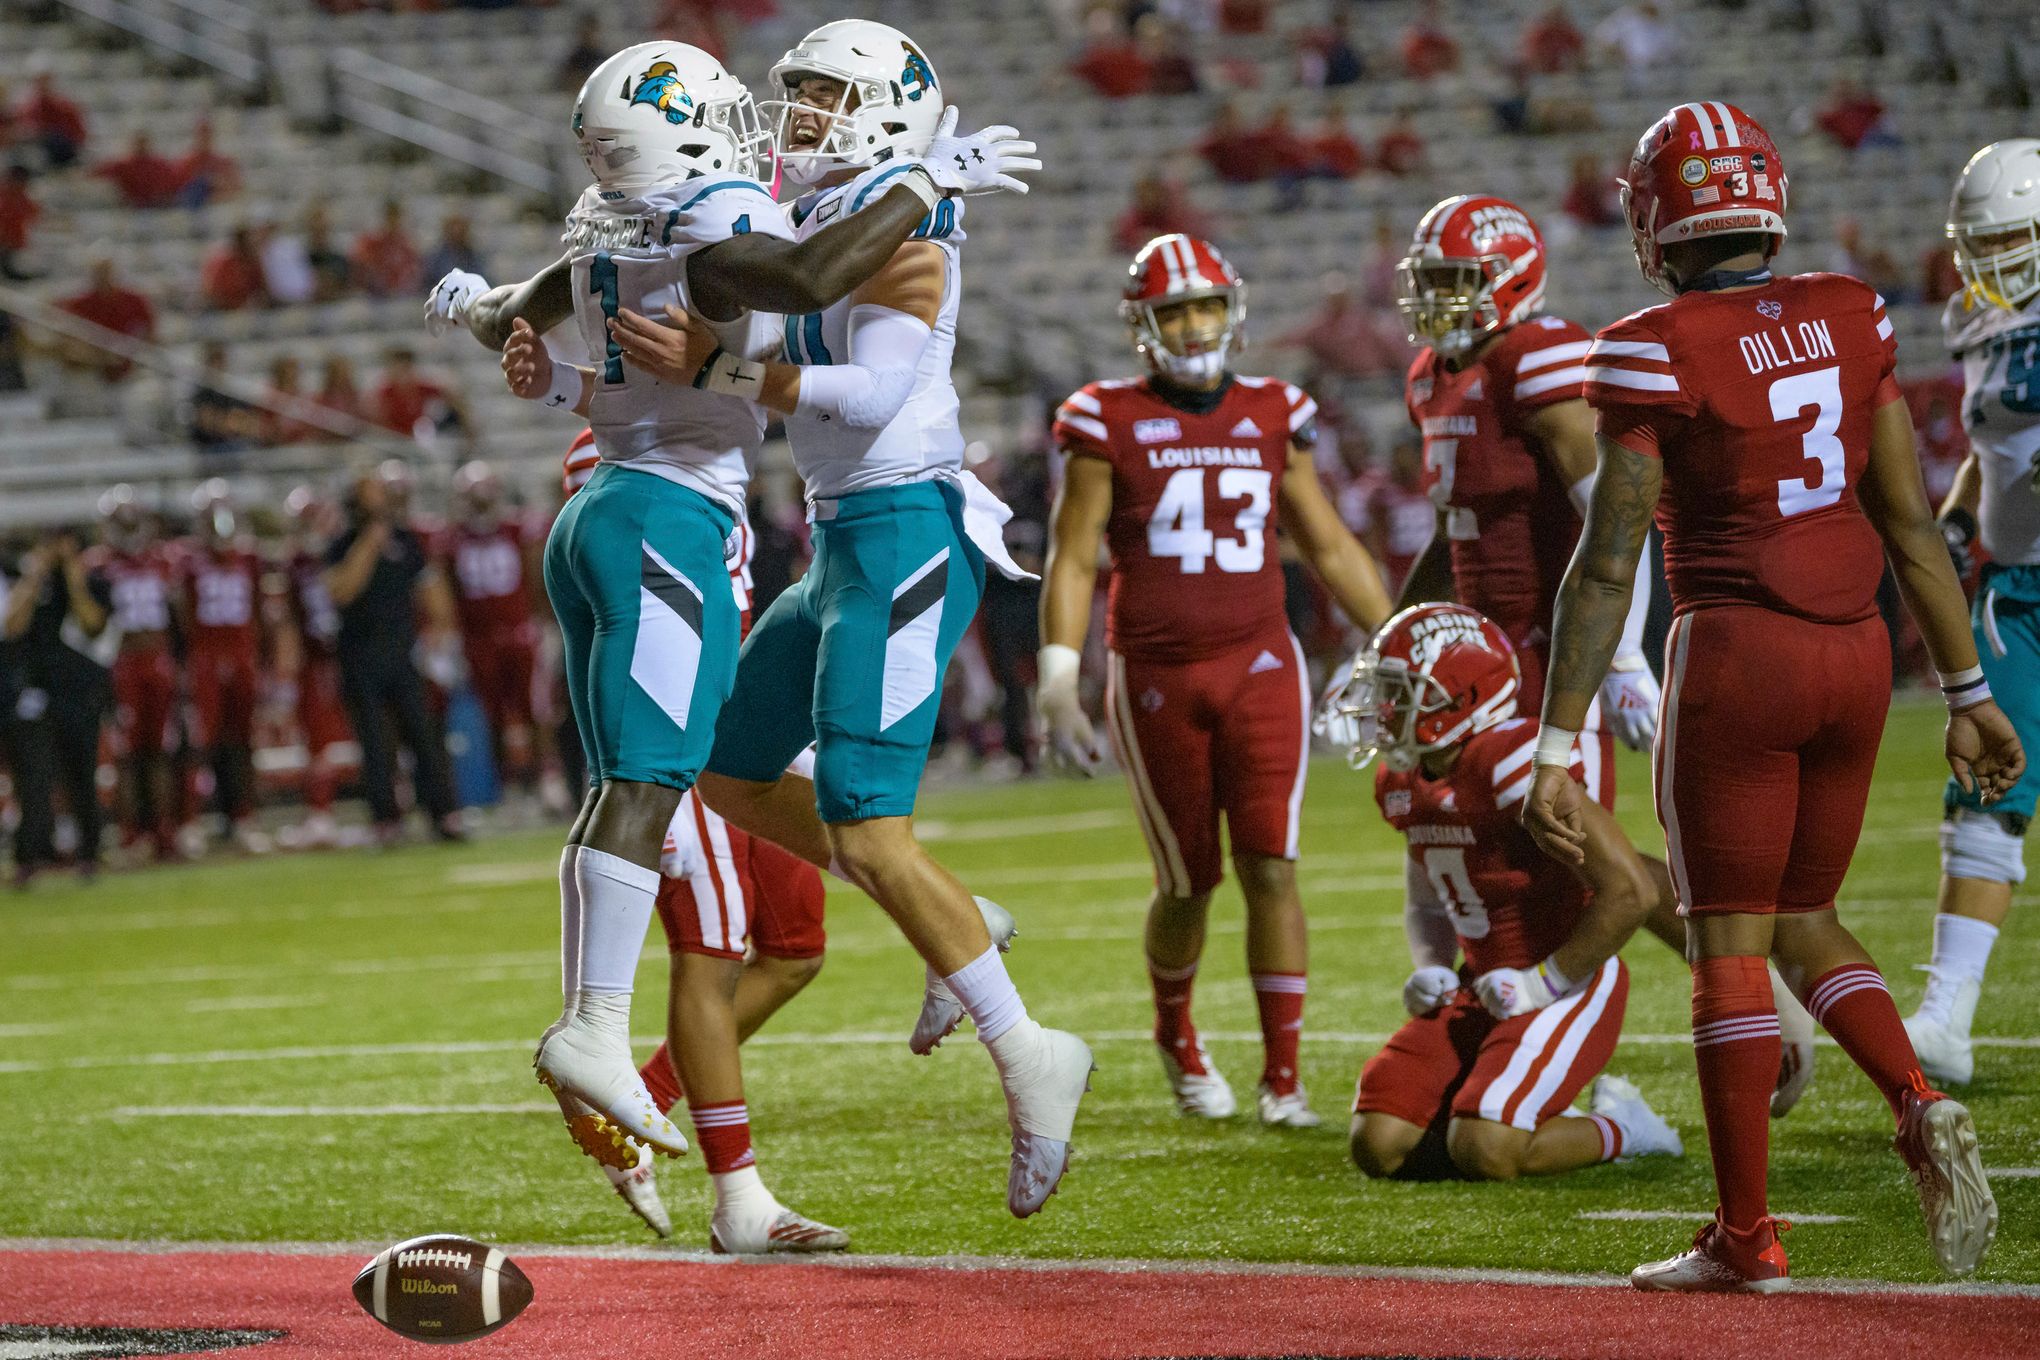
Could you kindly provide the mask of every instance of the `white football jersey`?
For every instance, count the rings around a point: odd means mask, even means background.
[[[912,391],[898,414],[881,431],[853,429],[840,420],[790,414],[784,421],[794,461],[810,499],[841,496],[850,492],[929,479],[961,470],[964,443],[959,424],[959,401],[950,375],[962,289],[959,257],[964,203],[959,197],[942,199],[918,227],[913,239],[932,241],[943,251],[947,267],[942,302],[930,342],[924,349]],[[799,240],[876,201],[909,165],[896,162],[869,169],[849,182],[805,196],[792,204],[791,219]],[[785,361],[801,365],[826,365],[849,361],[848,326],[852,303],[848,296],[821,313],[783,318]]]
[[[1971,303],[1966,292],[1949,299],[1942,322],[1948,346],[1962,364],[1966,384],[1962,418],[1982,476],[1978,519],[1981,542],[1993,561],[2006,565],[2040,565],[2040,491],[2034,480],[2040,473],[2040,298],[2018,311]]]
[[[791,237],[783,211],[762,183],[728,176],[671,183],[631,197],[590,186],[568,218],[564,240],[572,254],[575,320],[595,365],[597,379],[589,421],[602,459],[660,475],[711,497],[742,519],[751,465],[764,437],[764,410],[740,398],[660,381],[623,360],[606,327],[621,306],[659,320],[670,303],[694,310],[687,283],[687,261],[695,251],[750,231]],[[748,313],[714,328],[724,349],[752,359],[775,358],[781,341],[777,314]]]

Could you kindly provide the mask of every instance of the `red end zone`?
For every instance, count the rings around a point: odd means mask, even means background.
[[[1119,1357],[1540,1357],[1685,1360],[1696,1354],[1786,1355],[1795,1360],[1959,1360],[2040,1355],[2040,1296],[1924,1292],[1803,1293],[1771,1299],[1646,1296],[1621,1288],[1490,1283],[1272,1271],[943,1268],[938,1266],[773,1264],[530,1255],[516,1257],[535,1285],[536,1300],[518,1322],[466,1350],[479,1360],[603,1355],[741,1360],[770,1355],[889,1360],[1115,1360]],[[38,1351],[21,1326],[280,1330],[284,1336],[227,1353],[259,1360],[325,1356],[383,1360],[412,1346],[383,1329],[354,1304],[348,1285],[366,1255],[0,1249],[0,1350],[9,1356],[85,1354],[71,1341]]]

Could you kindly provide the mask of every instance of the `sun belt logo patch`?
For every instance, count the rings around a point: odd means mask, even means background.
[[[677,74],[677,69],[672,62],[655,62],[639,79],[629,98],[629,105],[648,105],[663,113],[668,122],[677,125],[684,124],[694,114],[695,102],[686,91]]]
[[[1174,418],[1164,417],[1138,420],[1134,423],[1133,431],[1136,442],[1144,444],[1178,440],[1182,437],[1181,424]]]
[[[924,57],[910,44],[903,41],[902,45],[905,55],[904,65],[899,80],[901,90],[908,101],[919,101],[926,94],[935,89],[935,78],[931,67]]]

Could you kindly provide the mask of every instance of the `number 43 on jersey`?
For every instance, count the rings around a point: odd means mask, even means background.
[[[1181,469],[1171,475],[1149,520],[1147,535],[1150,554],[1157,558],[1176,558],[1183,574],[1201,574],[1214,558],[1220,572],[1247,573],[1259,571],[1265,563],[1265,528],[1271,504],[1272,473],[1266,470],[1230,467],[1219,469]],[[1207,517],[1207,474],[1216,471],[1216,496],[1221,505]],[[1220,537],[1207,523],[1220,523],[1229,517],[1235,536]]]

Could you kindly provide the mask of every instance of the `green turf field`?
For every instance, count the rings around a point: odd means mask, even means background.
[[[389,1240],[440,1228],[505,1242],[603,1243],[651,1240],[567,1139],[528,1067],[530,1043],[557,1011],[556,838],[532,833],[463,847],[216,864],[43,887],[0,903],[0,1235],[209,1240]],[[1037,1219],[1019,1224],[1004,1212],[1006,1128],[991,1065],[965,1035],[920,1060],[903,1043],[918,1003],[920,966],[873,905],[848,889],[831,894],[829,967],[746,1051],[762,1170],[784,1201],[851,1230],[858,1250],[1619,1270],[1683,1244],[1686,1222],[1580,1217],[1611,1212],[1703,1212],[1713,1205],[1690,1052],[1682,1041],[1625,1042],[1614,1061],[1685,1134],[1690,1155],[1509,1186],[1367,1184],[1345,1160],[1345,1111],[1359,1064],[1401,1016],[1400,848],[1374,812],[1364,778],[1324,761],[1309,786],[1303,881],[1314,932],[1304,1076],[1328,1122],[1316,1133],[1264,1132],[1247,1116],[1216,1127],[1175,1117],[1145,1034],[1152,1020],[1138,941],[1149,871],[1121,782],[1040,782],[930,796],[922,829],[965,882],[1012,907],[1023,928],[1010,965],[1036,1017],[1091,1037],[1101,1063],[1063,1191]],[[1879,1097],[1830,1045],[1813,1090],[1774,1138],[1773,1206],[1785,1214],[1838,1216],[1789,1237],[1795,1274],[1937,1279]],[[1938,705],[1896,709],[1843,912],[1887,969],[1903,1010],[1918,998],[1937,863]],[[2022,1003],[2040,981],[2040,942],[2018,917],[1996,955],[1978,1032],[2019,1042],[1980,1050],[1971,1100],[1992,1167],[2040,1168],[2040,1033]],[[1222,890],[1198,994],[1200,1027],[1243,1096],[1259,1071],[1236,894]],[[1632,942],[1631,1035],[1680,1036],[1688,1029],[1687,974],[1661,945]],[[1980,1279],[2040,1282],[2040,1178],[1997,1177],[2004,1227]],[[680,1246],[705,1246],[708,1194],[693,1158],[661,1170]],[[1659,846],[1640,757],[1624,765],[1625,820],[1647,849]],[[657,928],[639,978],[639,1034],[661,1025],[665,970]]]

